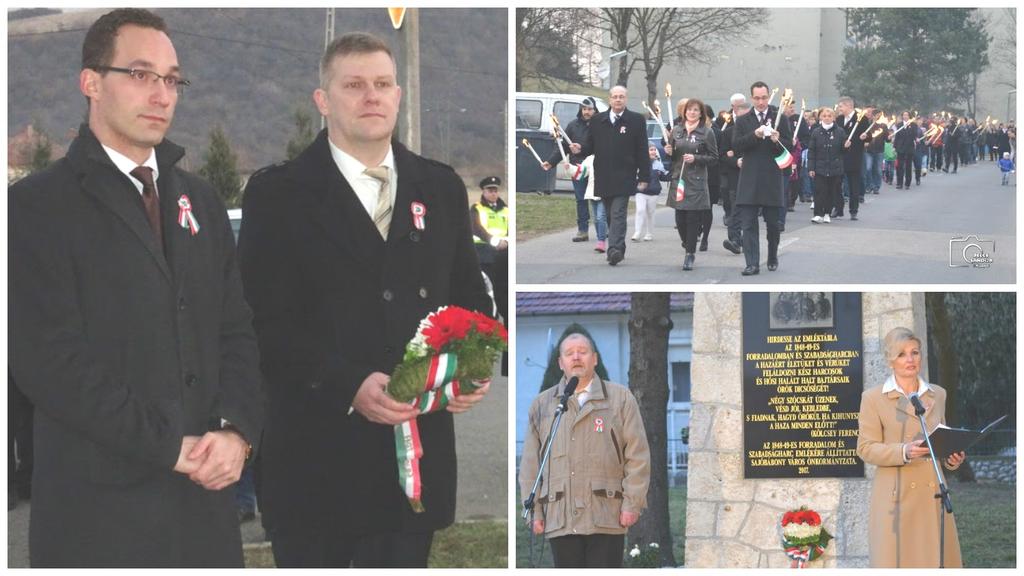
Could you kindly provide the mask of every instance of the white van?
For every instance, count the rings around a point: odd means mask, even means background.
[[[584,94],[516,92],[516,114],[515,118],[517,131],[541,131],[550,135],[553,125],[550,115],[555,114],[563,128],[576,118],[580,104],[588,95]],[[563,163],[558,163],[555,184],[555,190],[572,190],[571,176],[568,166]],[[598,113],[608,109],[608,105],[601,99],[595,97]],[[530,170],[541,170],[534,160]],[[517,137],[516,146],[520,147],[521,137]],[[517,174],[520,170],[526,167],[517,167]]]

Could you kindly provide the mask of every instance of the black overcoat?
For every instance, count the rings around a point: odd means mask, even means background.
[[[645,118],[638,113],[625,109],[614,127],[609,119],[610,109],[591,117],[590,130],[585,141],[581,143],[583,157],[594,154],[594,195],[602,199],[617,196],[630,196],[636,194],[637,182],[649,182],[651,162],[648,151],[648,143]]]
[[[757,137],[754,133],[759,126],[756,110],[752,109],[736,120],[732,146],[737,156],[742,158],[737,188],[736,205],[783,206],[784,173],[779,168],[775,160],[784,147],[792,154],[792,133],[788,122],[779,122],[778,128],[779,136],[779,143]],[[769,106],[765,122],[774,126],[777,109]]]
[[[223,205],[207,183],[175,166],[185,151],[166,140],[155,148],[166,257],[148,223],[138,189],[115,166],[90,130],[84,124],[65,157],[10,188],[10,260],[11,365],[15,379],[35,406],[35,453],[29,551],[33,566],[242,566],[242,553],[233,487],[212,493],[173,471],[184,435],[203,435],[212,417],[229,419],[255,445],[264,419],[256,343],[236,264],[234,238]],[[200,228],[195,236],[177,224],[178,203],[187,195]]]
[[[397,176],[397,195],[387,243],[382,239],[362,204],[333,161],[323,130],[297,159],[261,170],[252,176],[245,190],[239,251],[246,296],[252,307],[269,399],[262,458],[262,501],[265,527],[284,530],[320,529],[356,535],[387,531],[430,531],[453,523],[456,492],[456,454],[452,413],[442,411],[417,418],[425,454],[422,460],[424,514],[413,515],[398,482],[393,427],[369,422],[357,412],[347,415],[357,388],[374,370],[390,374],[425,315],[449,303],[485,312],[493,309],[482,280],[471,236],[466,188],[452,168],[417,155],[393,142]],[[423,230],[415,228],[410,208],[417,201],[426,209]]]

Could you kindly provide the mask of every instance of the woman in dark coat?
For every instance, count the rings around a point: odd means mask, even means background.
[[[668,205],[676,209],[675,217],[677,229],[686,253],[683,270],[692,270],[694,261],[701,218],[704,212],[711,209],[708,181],[708,167],[717,163],[718,153],[714,131],[709,126],[704,103],[697,99],[689,99],[681,102],[677,109],[684,120],[673,128],[670,134],[670,142],[666,144],[666,152],[672,155],[672,178],[668,198]]]
[[[813,223],[829,223],[832,208],[839,205],[839,199],[844,171],[842,153],[843,144],[846,140],[846,134],[842,127],[835,123],[835,113],[832,108],[824,107],[819,111],[819,123],[814,126],[809,139],[807,168],[808,174],[814,181],[814,210]]]

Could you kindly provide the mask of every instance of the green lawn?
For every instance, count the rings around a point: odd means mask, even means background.
[[[686,487],[683,485],[669,490],[669,505],[670,523],[673,539],[673,551],[678,564],[682,565],[684,561],[684,546],[686,495]],[[530,535],[520,515],[522,510],[516,515],[516,568],[530,568]],[[537,536],[533,537],[533,554],[535,558],[543,548],[544,554],[539,563],[535,563],[535,567],[554,567],[550,552],[550,548],[542,537]],[[521,502],[522,498],[516,500]]]
[[[522,193],[516,195],[515,201],[516,227],[516,237],[518,241],[522,241],[553,232],[573,228],[576,223],[575,197],[570,194],[557,194],[549,196],[542,196],[532,193]]]
[[[1016,498],[1014,485],[993,482],[963,483],[952,481],[950,488],[964,565],[968,568],[1016,568]]]
[[[487,521],[485,522],[461,522],[436,533],[434,539],[428,564],[429,568],[504,568],[508,566],[507,549],[507,524],[503,521]],[[246,568],[274,568],[273,556],[270,547],[245,549]]]
[[[962,483],[954,481],[950,484],[964,565],[969,568],[1016,568],[1016,505],[1015,486],[994,482]],[[670,490],[670,515],[675,557],[680,566],[684,564],[685,520],[686,488],[682,486]],[[530,537],[522,520],[516,516],[516,566],[520,568],[530,567],[529,545]],[[544,555],[537,567],[553,567],[549,549],[545,541],[544,546]],[[534,555],[540,551],[542,539],[534,537]]]
[[[574,230],[576,225],[576,208],[575,197],[570,193],[558,193],[550,195],[538,195],[534,193],[518,193],[515,198],[516,230],[516,237],[518,241],[525,241],[543,235],[564,230]],[[628,207],[629,225],[632,230],[632,216],[635,212],[635,201],[630,201]],[[591,241],[596,241],[594,225],[591,221],[589,232]],[[572,232],[568,232],[567,239],[571,238]]]

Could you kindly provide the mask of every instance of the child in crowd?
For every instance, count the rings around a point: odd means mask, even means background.
[[[1007,185],[1010,181],[1011,175],[1015,174],[1015,166],[1010,156],[1010,152],[1004,152],[1002,158],[999,162],[999,166],[1002,174],[1002,185]]]

